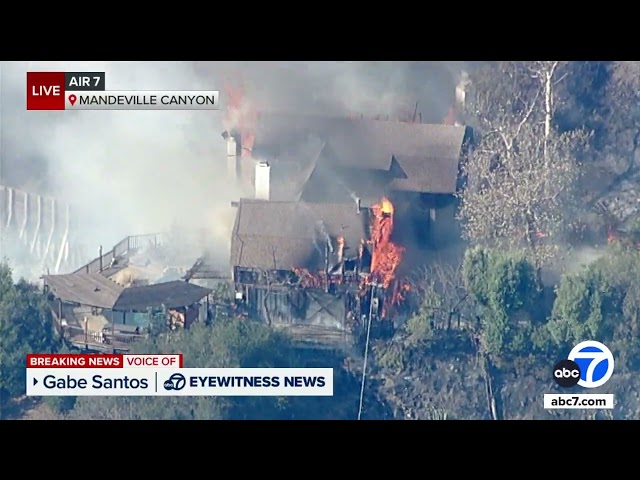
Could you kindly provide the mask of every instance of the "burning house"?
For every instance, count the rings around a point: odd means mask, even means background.
[[[391,307],[398,306],[408,286],[400,279],[402,258],[413,258],[411,252],[430,250],[459,237],[455,218],[456,194],[461,186],[460,163],[470,143],[470,131],[458,123],[439,125],[352,117],[342,118],[280,113],[257,112],[236,92],[229,96],[225,133],[221,134],[227,146],[227,169],[230,180],[241,186],[247,198],[234,203],[237,209],[231,244],[231,267],[237,302],[245,307],[249,314],[271,324],[307,329],[305,336],[310,337],[309,329],[347,333],[367,318],[388,316]]]
[[[370,271],[372,254],[367,241],[369,235],[367,227],[369,220],[367,211],[359,210],[356,204],[313,204],[297,201],[271,201],[250,199],[238,201],[231,245],[231,260],[233,280],[236,286],[236,297],[246,308],[251,316],[260,318],[271,325],[296,328],[307,338],[348,336],[350,331],[349,319],[358,305],[358,286],[362,275]]]
[[[249,127],[223,133],[227,143],[229,174],[245,188],[246,195],[263,200],[353,204],[358,201],[364,207],[369,207],[385,196],[396,206],[399,227],[406,237],[421,238],[421,245],[442,243],[455,234],[456,193],[459,187],[459,164],[471,137],[465,126],[410,123],[354,118],[333,118],[284,114],[261,113],[251,117]]]
[[[348,339],[355,328],[362,324],[364,318],[384,318],[389,309],[400,303],[407,286],[397,278],[397,270],[406,249],[392,241],[394,208],[388,199],[384,198],[377,204],[365,209],[357,201],[350,204],[310,203],[302,201],[275,201],[244,199],[237,203],[237,213],[232,236],[231,249],[232,276],[236,292],[236,299],[252,317],[260,319],[273,326],[285,326],[309,340]]]

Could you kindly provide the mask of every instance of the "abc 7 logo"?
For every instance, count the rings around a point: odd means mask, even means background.
[[[603,385],[611,378],[614,368],[614,359],[612,353],[604,344],[594,341],[585,341],[575,346],[569,354],[569,358],[561,361],[554,366],[553,371],[553,376],[556,383],[562,387],[567,388],[578,385],[587,388],[596,388]]]
[[[554,380],[562,387],[568,388],[577,385],[580,380],[581,373],[578,364],[571,360],[566,359],[561,361],[554,366],[553,373]]]
[[[178,373],[171,375],[169,379],[165,381],[163,385],[165,390],[172,391],[178,391],[184,388],[186,384],[186,380],[184,376]]]

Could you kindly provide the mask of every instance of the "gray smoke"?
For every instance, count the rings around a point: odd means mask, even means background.
[[[230,201],[237,199],[239,192],[225,178],[225,146],[220,136],[223,129],[222,111],[140,111],[26,112],[26,71],[105,71],[107,90],[185,90],[189,89],[220,90],[224,105],[224,86],[243,83],[248,95],[259,109],[332,114],[356,113],[395,116],[415,109],[416,101],[425,121],[441,122],[453,100],[458,64],[430,62],[2,62],[1,66],[0,113],[0,183],[55,196],[73,204],[75,240],[97,251],[99,244],[108,248],[127,235],[167,231],[176,226],[189,233],[203,230],[206,246],[225,261],[233,215]],[[192,251],[194,259],[202,252]]]

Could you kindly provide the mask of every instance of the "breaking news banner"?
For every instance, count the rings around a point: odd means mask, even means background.
[[[27,110],[215,110],[219,109],[219,91],[197,91],[193,90],[175,91],[143,91],[139,90],[125,91],[105,91],[106,79],[105,72],[27,72]]]
[[[28,396],[236,396],[333,396],[333,368],[185,368],[179,369],[157,368],[125,368],[27,368],[26,382],[26,392]]]
[[[27,369],[36,368],[59,368],[63,369],[78,368],[152,368],[158,367],[171,368],[183,368],[183,354],[149,355],[119,354],[27,354]]]

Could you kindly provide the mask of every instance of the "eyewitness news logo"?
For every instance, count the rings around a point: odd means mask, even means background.
[[[327,368],[295,369],[246,369],[242,368],[220,369],[209,369],[189,368],[176,370],[168,368],[27,368],[27,395],[32,396],[333,396],[333,369]]]

